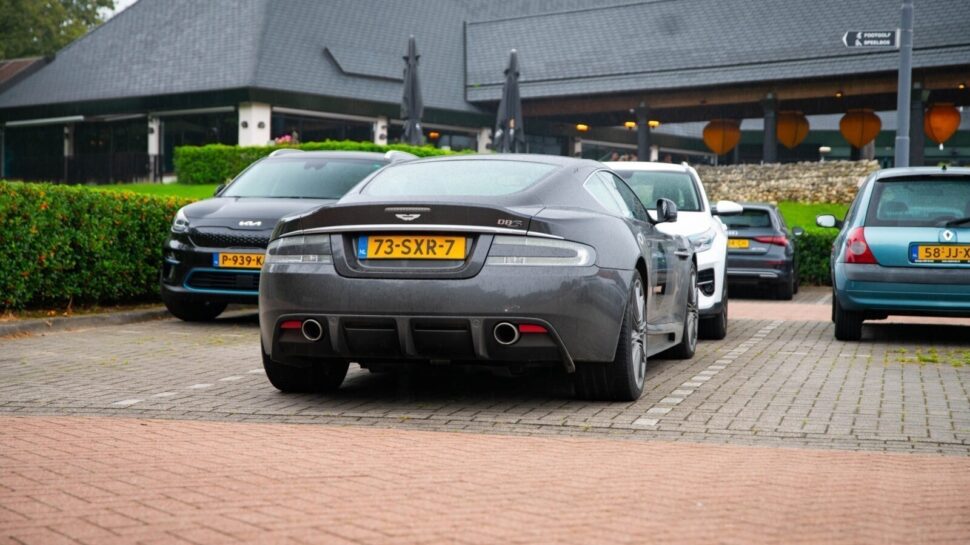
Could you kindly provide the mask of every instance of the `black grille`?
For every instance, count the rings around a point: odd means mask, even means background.
[[[200,228],[192,231],[189,236],[195,246],[218,248],[254,248],[265,249],[269,243],[270,231],[261,231],[253,232],[241,231],[224,228]]]
[[[197,271],[192,273],[187,282],[188,287],[196,289],[212,289],[246,291],[257,291],[259,283],[259,272],[245,272],[247,273],[233,272]]]

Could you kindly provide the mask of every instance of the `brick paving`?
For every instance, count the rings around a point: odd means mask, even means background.
[[[956,457],[593,439],[521,437],[303,425],[167,421],[125,418],[1,417],[0,429],[0,543],[43,544],[183,543],[574,543],[962,543],[970,531],[970,458]]]
[[[651,359],[645,395],[635,403],[598,403],[573,400],[568,379],[558,371],[511,379],[443,367],[407,374],[375,375],[353,367],[342,390],[332,395],[283,395],[269,386],[259,364],[257,323],[252,312],[236,312],[212,324],[190,324],[172,320],[0,339],[0,543],[433,543],[759,542],[964,543],[970,524],[970,336],[963,322],[867,324],[862,343],[841,343],[833,340],[826,289],[804,290],[793,302],[734,299],[728,339],[701,342],[694,360]]]
[[[898,324],[867,325],[863,343],[835,342],[828,321],[771,321],[791,303],[737,299],[732,304],[732,313],[756,306],[761,320],[732,319],[729,336],[725,341],[700,343],[696,357],[687,361],[652,359],[647,376],[648,391],[636,403],[598,403],[573,400],[568,379],[557,371],[529,377],[503,378],[443,368],[411,376],[377,375],[353,368],[343,389],[332,395],[284,395],[271,388],[260,368],[255,315],[240,313],[212,324],[190,324],[172,320],[0,340],[0,414],[137,416],[164,419],[304,423],[533,435],[569,435],[839,449],[970,454],[970,338],[966,327]],[[796,303],[826,308],[823,292],[801,292]]]

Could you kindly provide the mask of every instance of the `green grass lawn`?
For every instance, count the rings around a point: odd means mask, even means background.
[[[192,185],[173,183],[169,184],[151,183],[134,183],[132,184],[120,184],[93,186],[95,189],[110,191],[126,191],[144,194],[163,196],[175,196],[198,200],[213,196],[217,184]]]
[[[818,228],[815,223],[815,216],[822,214],[831,214],[835,215],[837,219],[843,219],[848,209],[848,205],[840,204],[809,204],[785,201],[778,204],[779,209],[784,217],[789,227],[793,227],[797,226],[805,229]]]

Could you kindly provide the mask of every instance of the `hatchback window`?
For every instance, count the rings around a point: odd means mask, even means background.
[[[404,164],[385,170],[370,181],[362,191],[366,194],[381,196],[494,196],[511,194],[528,188],[558,167],[554,165],[533,162],[504,160],[459,160]]]
[[[381,161],[323,158],[319,157],[270,158],[255,164],[230,184],[220,196],[227,197],[262,197],[285,198],[339,199],[368,175],[382,167],[385,163]]]
[[[690,174],[675,172],[637,171],[616,170],[633,190],[647,209],[655,209],[657,200],[661,198],[669,199],[675,203],[679,211],[701,211],[700,199],[694,182]]]
[[[888,226],[923,227],[942,226],[948,222],[970,216],[970,179],[940,178],[924,178],[901,178],[881,180],[875,183],[869,205],[865,225],[870,226]]]
[[[749,208],[745,208],[741,214],[721,217],[728,229],[763,228],[772,228],[772,223],[769,212],[766,210]]]

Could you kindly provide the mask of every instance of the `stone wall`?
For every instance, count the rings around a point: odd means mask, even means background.
[[[764,165],[750,164],[719,166],[696,166],[710,201],[725,199],[741,202],[768,202],[793,201],[809,203],[850,203],[856,194],[858,186],[865,177],[879,168],[878,161],[830,161]]]

